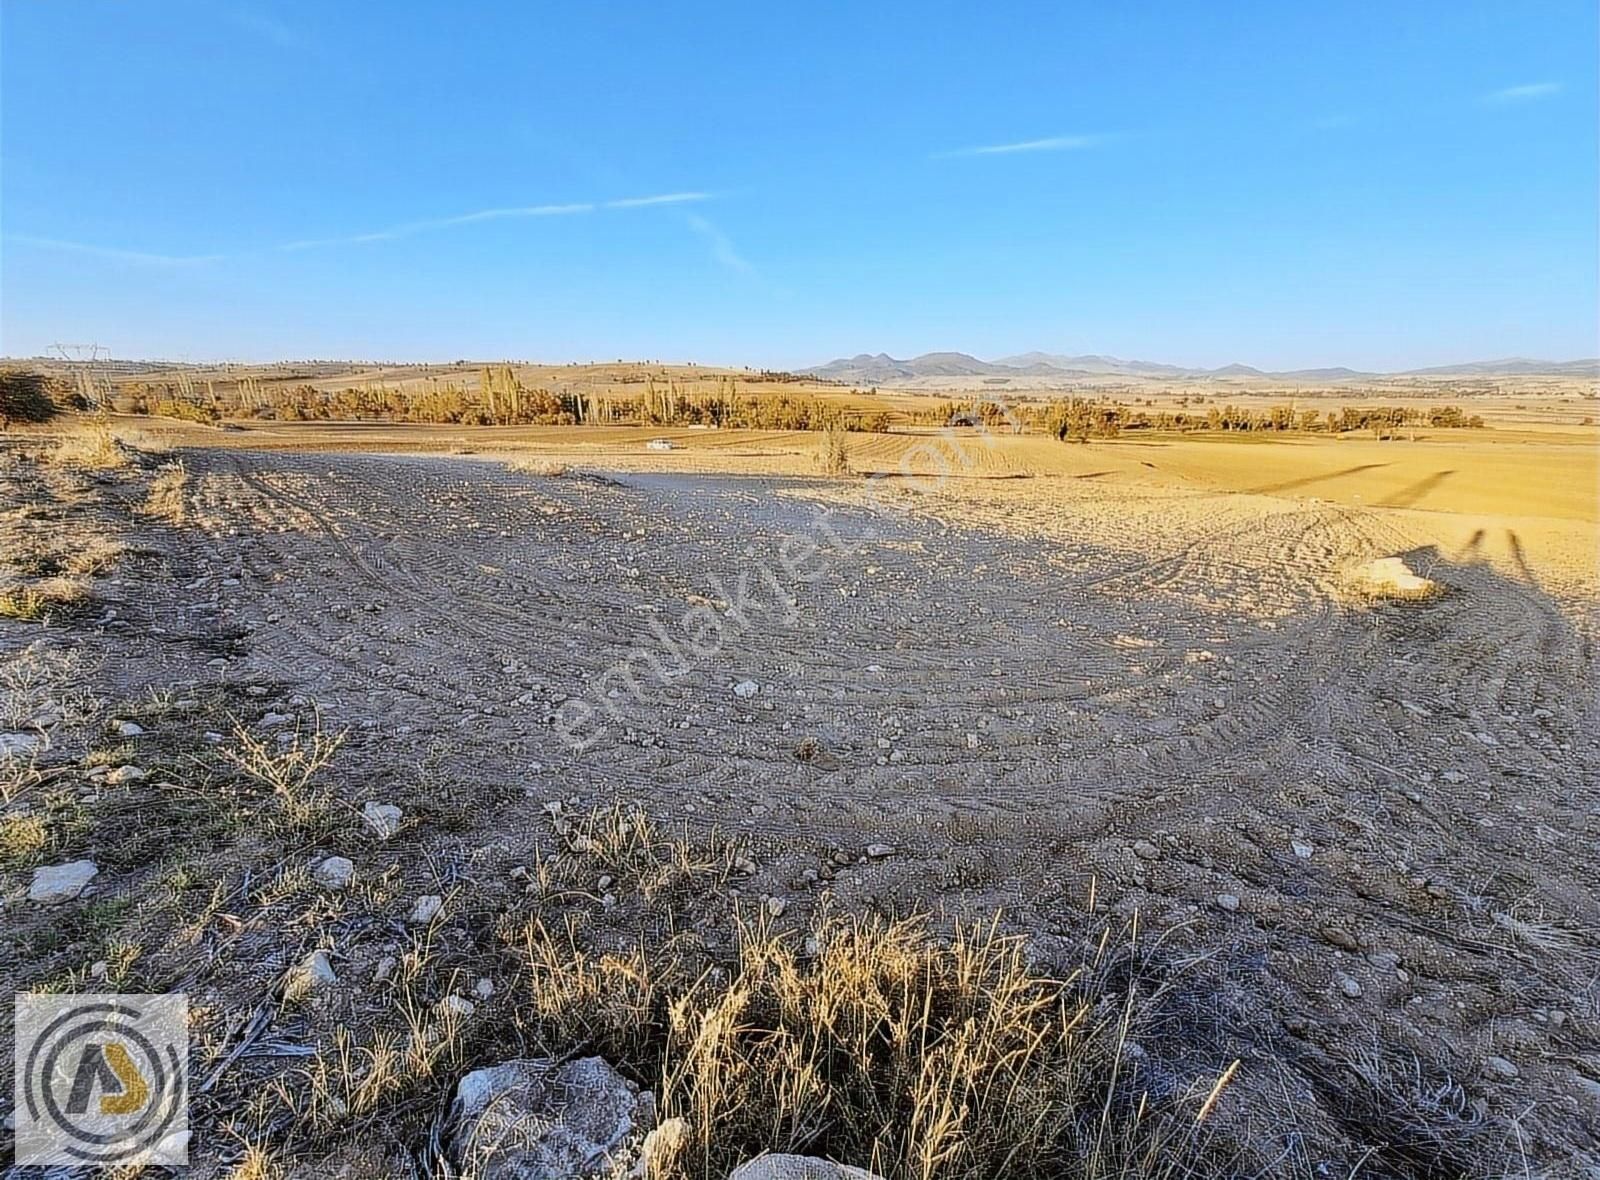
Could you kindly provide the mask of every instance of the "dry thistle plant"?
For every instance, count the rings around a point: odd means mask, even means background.
[[[53,714],[66,724],[80,724],[92,718],[103,704],[89,688],[97,665],[78,648],[53,647],[40,640],[0,663],[0,724],[13,728],[26,725],[44,713]]]
[[[298,728],[288,741],[280,744],[276,737],[258,736],[242,724],[236,724],[233,733],[234,745],[220,750],[222,757],[248,777],[268,787],[281,806],[290,826],[303,826],[326,810],[327,802],[321,789],[314,780],[331,761],[345,740],[345,733],[331,735],[323,731],[319,714],[311,732],[304,735]]]

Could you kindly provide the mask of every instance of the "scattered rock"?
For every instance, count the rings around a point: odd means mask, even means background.
[[[374,971],[373,982],[378,983],[386,982],[392,977],[397,965],[397,961],[394,955],[385,955],[379,961]]]
[[[143,727],[133,721],[125,720],[120,720],[113,723],[113,730],[118,737],[131,738],[144,735],[146,731]]]
[[[814,737],[805,737],[796,747],[794,755],[797,760],[811,765],[820,770],[826,771],[838,769],[841,764],[838,758],[825,748],[820,740]]]
[[[342,856],[330,856],[319,863],[314,871],[314,876],[318,883],[331,890],[343,890],[349,887],[354,878],[355,866],[351,860]]]
[[[326,951],[319,949],[308,955],[297,968],[294,979],[302,990],[312,990],[337,983],[338,977],[332,966]]]
[[[1322,928],[1320,932],[1323,939],[1332,945],[1348,952],[1357,953],[1360,949],[1359,941],[1348,931],[1340,927],[1331,925]]]
[[[0,733],[0,760],[11,758],[18,758],[30,755],[44,746],[44,739],[38,735],[29,733],[12,732],[8,733]]]
[[[1492,1055],[1485,1058],[1484,1064],[1485,1072],[1497,1077],[1509,1080],[1519,1078],[1520,1070],[1514,1063],[1503,1057]]]
[[[466,1074],[457,1087],[455,1115],[458,1124],[451,1143],[462,1171],[484,1180],[559,1180],[608,1173],[620,1148],[654,1121],[654,1098],[647,1092],[641,1093],[601,1058],[589,1057],[559,1065],[551,1059],[517,1059]]]
[[[147,777],[147,772],[135,765],[122,765],[106,773],[104,782],[111,785],[122,785],[141,781]]]
[[[1309,860],[1313,856],[1314,850],[1313,845],[1308,842],[1296,839],[1291,842],[1291,846],[1295,856],[1301,859]]]
[[[403,814],[402,810],[395,805],[369,801],[363,807],[361,815],[364,823],[381,839],[387,840],[398,831]]]
[[[1340,990],[1347,998],[1356,999],[1362,995],[1362,989],[1360,983],[1352,977],[1340,972],[1336,977],[1336,983]]]
[[[267,728],[279,727],[290,723],[295,719],[292,715],[275,712],[268,712],[262,716],[258,724],[262,727]]]
[[[735,684],[732,689],[735,696],[745,700],[751,698],[759,693],[760,689],[758,683],[752,680],[746,679]]]
[[[1396,971],[1400,968],[1401,957],[1398,953],[1391,951],[1376,951],[1367,955],[1367,960],[1371,965],[1380,970]]]
[[[1240,907],[1240,899],[1236,895],[1226,893],[1217,895],[1215,901],[1219,908],[1229,912],[1236,912]]]
[[[874,1174],[863,1169],[834,1163],[823,1158],[790,1154],[767,1153],[746,1162],[730,1173],[728,1180],[882,1180]]]
[[[80,860],[59,865],[41,867],[35,870],[28,893],[28,900],[45,904],[57,904],[77,898],[98,874],[98,866],[91,860]]]
[[[1133,850],[1138,857],[1145,860],[1154,860],[1159,858],[1160,852],[1156,845],[1147,840],[1139,840],[1133,846]]]
[[[426,925],[430,923],[438,916],[443,906],[443,899],[438,895],[425,895],[418,898],[407,920],[411,925]]]
[[[787,909],[787,903],[780,897],[773,896],[766,899],[766,909],[769,915],[775,919],[782,917]]]
[[[895,855],[897,851],[895,846],[882,843],[874,843],[868,845],[865,850],[866,855],[872,859],[884,859]]]

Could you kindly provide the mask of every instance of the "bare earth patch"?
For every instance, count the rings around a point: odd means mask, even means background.
[[[1599,1156],[1600,750],[1592,624],[1578,577],[1559,592],[1435,531],[1413,510],[1072,478],[1006,479],[981,489],[783,475],[517,470],[473,459],[190,450],[166,468],[9,447],[1,460],[6,550],[46,564],[88,544],[116,545],[75,608],[47,621],[0,618],[0,660],[17,669],[4,727],[39,739],[5,762],[0,834],[1,973],[8,988],[189,990],[197,1014],[196,1127],[217,1152],[213,1175],[298,1161],[366,1176],[433,1168],[449,1149],[448,1101],[465,1072],[510,1058],[601,1054],[690,1126],[683,1175],[718,1175],[760,1149],[826,1155],[888,1175],[1497,1175],[1594,1167]],[[1341,571],[1401,553],[1444,592],[1421,601],[1352,600]],[[859,1044],[873,1083],[773,1093],[815,1061],[845,1066],[833,1033]],[[49,907],[25,898],[37,869],[84,860],[99,870],[79,896]],[[894,1038],[913,1028],[947,1057],[897,1058]],[[816,1015],[870,1011],[887,1023],[824,1028]],[[13,565],[5,575],[19,592],[54,574]],[[983,1154],[996,1142],[1025,1146],[1008,1162]]]

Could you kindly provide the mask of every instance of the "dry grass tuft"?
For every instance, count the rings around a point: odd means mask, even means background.
[[[87,603],[90,593],[88,583],[79,577],[56,576],[39,580],[30,585],[10,587],[0,591],[0,617],[16,621],[48,623],[54,616],[80,608]]]
[[[647,900],[687,888],[707,890],[726,883],[738,858],[737,846],[715,833],[698,840],[690,840],[687,831],[678,835],[667,833],[640,809],[617,804],[569,821],[558,814],[552,817],[552,825],[563,846],[589,877],[599,872],[613,877],[620,887],[632,887]]]
[[[188,471],[181,460],[175,460],[162,466],[148,487],[144,509],[145,513],[174,525],[182,526],[187,518]]]
[[[39,863],[39,859],[48,842],[48,832],[44,819],[36,814],[12,811],[0,815],[0,869],[31,869]]]
[[[0,618],[6,618],[18,621],[41,621],[47,616],[47,604],[43,594],[33,587],[17,587],[0,592]]]
[[[520,941],[537,1022],[554,1043],[602,1051],[656,1083],[663,1116],[686,1118],[692,1135],[680,1163],[683,1176],[720,1177],[742,1160],[767,1150],[823,1155],[900,1180],[979,1176],[1151,1177],[1178,1174],[1198,1135],[1195,1109],[1162,1108],[1137,1089],[1132,1065],[1122,1061],[1133,1002],[1095,1006],[1077,983],[1039,978],[1027,970],[1022,941],[1000,935],[993,924],[958,928],[949,939],[936,939],[921,920],[824,917],[802,942],[760,923],[738,923],[732,964],[708,967],[677,945],[591,954],[578,949],[574,928],[552,931],[535,920]],[[1227,1078],[1209,1088],[1202,1111],[1216,1104]]]
[[[283,1167],[275,1160],[267,1150],[259,1145],[250,1145],[237,1165],[229,1175],[228,1180],[286,1180],[287,1174]]]

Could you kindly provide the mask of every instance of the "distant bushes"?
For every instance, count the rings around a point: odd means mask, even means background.
[[[1048,433],[1066,442],[1115,437],[1126,431],[1283,433],[1288,432],[1319,432],[1331,434],[1368,430],[1381,439],[1418,427],[1451,428],[1483,428],[1483,419],[1452,405],[1439,407],[1349,406],[1327,411],[1283,405],[1257,409],[1230,405],[1213,405],[1202,411],[1143,409],[1110,399],[1070,397],[1039,405],[1004,405],[996,401],[943,402],[917,416],[918,422],[945,427],[973,426],[995,431]]]
[[[336,421],[363,420],[472,426],[545,426],[631,424],[783,430],[885,431],[892,419],[885,411],[864,412],[802,392],[752,396],[740,386],[786,384],[788,375],[769,373],[690,386],[648,375],[622,383],[644,386],[639,392],[574,389],[556,391],[523,385],[511,366],[482,368],[475,384],[429,380],[402,386],[376,385],[330,390],[307,384],[269,386],[246,376],[225,389],[208,380],[204,389],[132,384],[119,391],[113,406],[124,413],[151,413],[212,423],[224,415],[292,421]]]

